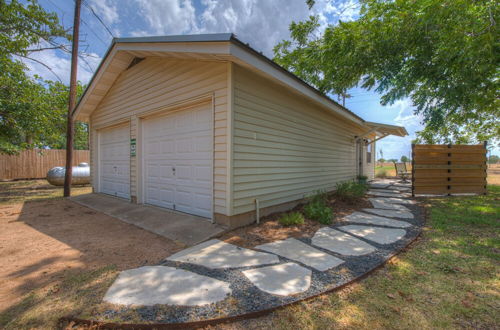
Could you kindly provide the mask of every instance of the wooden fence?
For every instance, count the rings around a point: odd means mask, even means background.
[[[66,152],[65,150],[51,150],[36,149],[32,150],[25,150],[16,155],[6,155],[0,154],[0,180],[25,179],[45,178],[48,170],[56,166],[65,166]],[[73,154],[73,165],[76,165],[82,162],[89,162],[89,150],[75,150]]]
[[[412,145],[412,195],[421,194],[444,194],[469,193],[486,194],[487,159],[486,156],[486,142],[485,144],[475,145]]]

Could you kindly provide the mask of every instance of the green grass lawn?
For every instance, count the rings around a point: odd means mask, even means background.
[[[420,239],[382,268],[360,282],[349,286],[342,290],[313,299],[275,313],[254,322],[288,330],[292,324],[297,329],[349,328],[392,329],[479,328],[490,329],[497,328],[500,323],[500,281],[499,277],[500,245],[500,186],[489,186],[487,196],[431,198],[426,200],[428,215],[427,224]]]

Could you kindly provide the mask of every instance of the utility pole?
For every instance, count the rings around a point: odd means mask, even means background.
[[[71,61],[71,67],[70,86],[68,107],[67,126],[66,156],[66,164],[64,188],[64,197],[69,197],[71,194],[72,172],[73,146],[74,124],[72,112],[73,112],[76,102],[77,80],[77,69],[78,53],[79,33],[81,0],[75,0],[75,8],[73,30],[72,50]]]

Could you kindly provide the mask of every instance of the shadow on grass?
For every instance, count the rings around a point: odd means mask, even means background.
[[[70,315],[79,315],[89,311],[89,307],[99,304],[106,290],[112,282],[117,277],[117,272],[114,266],[108,266],[90,271],[86,271],[82,269],[62,270],[55,275],[63,279],[59,284],[55,284],[48,289],[44,290],[34,290],[28,294],[18,303],[0,313],[0,327],[7,329],[16,329],[45,328],[50,329],[57,328],[57,322],[61,316]]]

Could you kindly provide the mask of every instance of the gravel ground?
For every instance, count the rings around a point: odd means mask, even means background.
[[[325,272],[321,272],[309,267],[302,265],[312,270],[311,287],[303,293],[285,297],[276,296],[263,292],[256,287],[242,274],[241,270],[257,268],[252,267],[233,269],[214,270],[201,266],[169,261],[164,261],[160,265],[175,267],[231,283],[232,295],[223,301],[213,304],[197,307],[168,306],[164,305],[158,306],[133,308],[145,323],[149,322],[158,323],[178,323],[199,321],[234,316],[271,309],[317,295],[345,284],[361,276],[380,265],[396,253],[405,247],[418,236],[425,221],[424,208],[417,205],[406,205],[414,215],[415,219],[399,219],[411,223],[412,227],[406,228],[406,236],[393,244],[382,245],[366,240],[364,240],[378,249],[369,255],[350,257],[336,254],[330,251],[323,250],[328,253],[345,260],[343,264]],[[132,308],[121,308],[116,310],[108,310],[99,316],[102,321],[117,318],[124,320],[121,316]],[[279,256],[281,263],[296,262]],[[308,244],[312,243],[310,238],[297,238]],[[338,223],[330,227],[336,228],[347,223]],[[353,221],[348,224],[357,224]],[[314,246],[321,251],[321,248]]]

